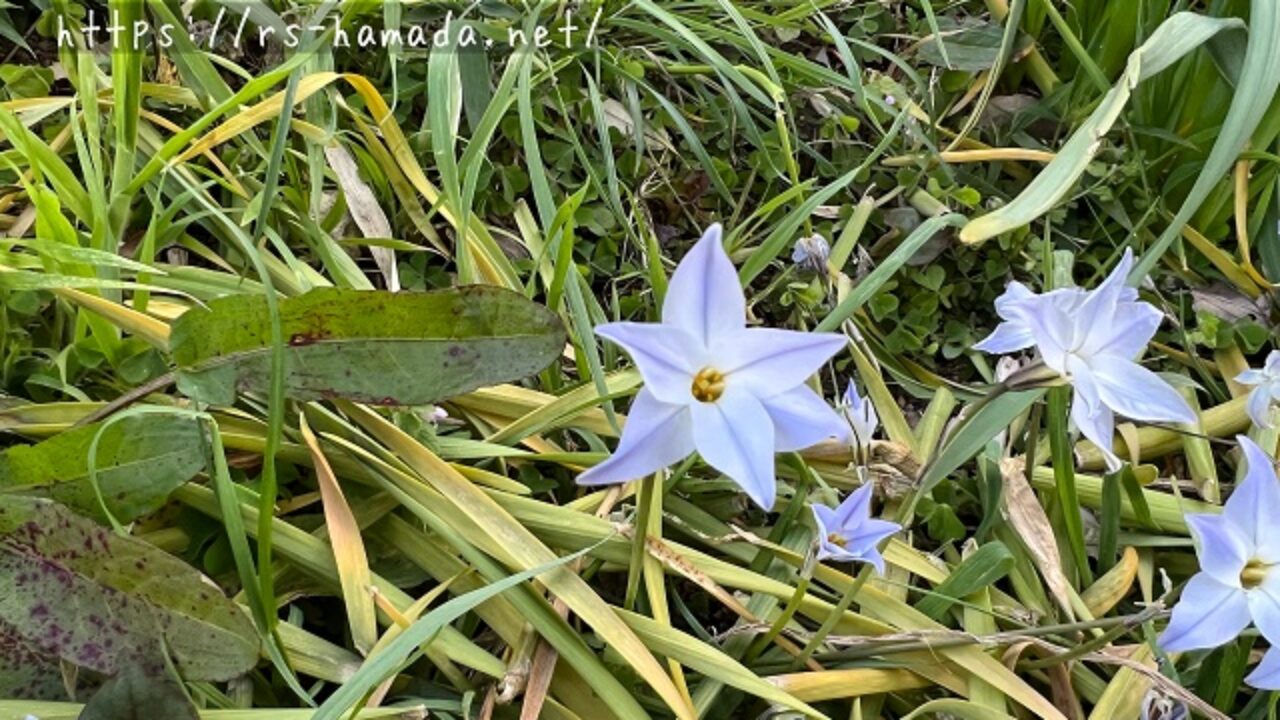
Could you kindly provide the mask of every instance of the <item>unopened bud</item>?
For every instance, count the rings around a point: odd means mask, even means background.
[[[817,233],[808,237],[799,239],[793,248],[792,259],[801,268],[815,272],[825,272],[830,252],[830,246],[826,239]]]

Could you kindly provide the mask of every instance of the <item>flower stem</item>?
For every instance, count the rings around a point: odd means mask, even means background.
[[[852,604],[858,593],[869,577],[872,570],[868,567],[864,567],[817,630],[804,646],[800,653],[792,662],[792,671],[797,670],[812,657],[817,648],[821,645],[834,629],[844,613]]]

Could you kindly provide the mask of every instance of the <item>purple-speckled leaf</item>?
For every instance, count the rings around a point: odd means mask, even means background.
[[[67,685],[57,656],[47,654],[29,643],[13,627],[0,622],[0,698],[26,700],[64,701],[81,699],[98,684],[96,677],[88,677],[93,674],[86,671],[73,673],[78,693],[73,697],[68,694]]]
[[[49,500],[20,496],[0,496],[0,624],[6,624],[38,652],[108,676],[131,664],[141,664],[149,668],[161,666],[160,639],[185,679],[223,681],[246,673],[258,660],[259,640],[247,616],[210,581],[184,563],[142,541],[117,535]]]

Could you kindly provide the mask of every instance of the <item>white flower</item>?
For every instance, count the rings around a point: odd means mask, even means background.
[[[870,446],[871,439],[879,425],[877,413],[872,403],[859,395],[853,381],[850,380],[839,408],[852,430],[853,438],[853,445],[858,448],[864,457]]]
[[[1272,424],[1268,415],[1273,401],[1280,400],[1280,350],[1272,350],[1267,357],[1261,370],[1249,369],[1241,373],[1235,378],[1238,383],[1253,386],[1247,401],[1247,411],[1256,426],[1271,429]]]
[[[803,383],[846,343],[843,335],[745,327],[745,299],[737,274],[722,245],[720,225],[712,225],[681,262],[672,276],[662,310],[661,324],[622,322],[599,325],[595,332],[627,349],[645,382],[632,405],[617,448],[609,459],[579,475],[578,483],[592,485],[629,481],[656,471],[697,451],[706,462],[734,481],[760,506],[770,510],[775,498],[774,452],[798,450],[847,432],[837,413],[816,393]]]
[[[1135,362],[1156,331],[1164,315],[1155,307],[1137,299],[1137,291],[1124,284],[1133,264],[1132,252],[1128,249],[1116,268],[1093,292],[1071,287],[1037,295],[1014,281],[996,302],[996,309],[1003,321],[992,334],[973,347],[988,353],[1008,353],[1036,347],[1045,366],[1071,383],[1075,390],[1070,417],[1078,429],[1104,452],[1109,467],[1115,471],[1122,464],[1112,451],[1115,413],[1147,422],[1195,423],[1197,417],[1182,397],[1154,373]]]

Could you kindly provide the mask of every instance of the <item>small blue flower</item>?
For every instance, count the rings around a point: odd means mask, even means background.
[[[1153,336],[1164,316],[1155,306],[1138,300],[1137,291],[1124,285],[1135,261],[1128,249],[1113,272],[1093,291],[1070,287],[1037,295],[1016,281],[995,301],[995,309],[1004,322],[973,348],[986,352],[1003,354],[1036,347],[1045,366],[1071,383],[1075,391],[1071,408],[1071,419],[1080,432],[1103,451],[1110,469],[1119,469],[1121,463],[1112,451],[1115,413],[1141,421],[1195,423],[1198,419],[1184,399],[1170,385],[1135,361]]]
[[[867,482],[851,494],[835,509],[819,504],[811,505],[818,531],[818,547],[817,556],[819,560],[830,559],[841,562],[862,561],[871,563],[880,574],[884,574],[884,560],[877,547],[881,540],[901,530],[901,526],[893,522],[872,518],[870,504],[874,484]]]
[[[1269,416],[1271,407],[1274,401],[1280,400],[1280,350],[1272,350],[1266,359],[1263,368],[1259,370],[1249,369],[1239,374],[1234,380],[1242,384],[1253,386],[1247,400],[1247,411],[1256,426],[1270,429],[1272,425]]]
[[[614,455],[578,476],[578,484],[593,485],[626,482],[651,474],[697,451],[706,462],[734,481],[762,508],[771,509],[776,495],[774,453],[803,449],[830,437],[843,437],[848,431],[835,411],[804,382],[846,344],[843,335],[746,327],[745,299],[738,275],[722,245],[721,226],[712,225],[674,271],[663,305],[661,324],[618,322],[597,326],[596,333],[626,348],[645,383],[633,402]]]
[[[1196,545],[1201,571],[1189,580],[1158,643],[1169,652],[1217,647],[1237,637],[1252,621],[1273,647],[1246,681],[1257,688],[1280,689],[1280,625],[1280,514],[1280,486],[1271,457],[1246,436],[1237,437],[1245,458],[1246,474],[1224,506],[1222,514],[1190,514],[1185,517]]]

